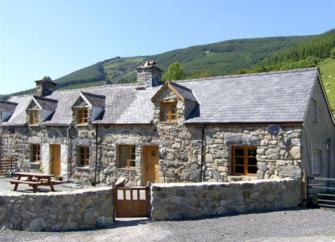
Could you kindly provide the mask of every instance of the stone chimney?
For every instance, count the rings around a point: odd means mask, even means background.
[[[40,97],[43,97],[52,94],[52,93],[55,89],[56,85],[55,81],[54,83],[51,78],[47,76],[46,76],[41,80],[34,81],[36,82],[36,95]]]
[[[162,72],[162,70],[157,66],[155,61],[146,61],[144,65],[137,68],[137,82],[138,86],[137,89],[144,89],[147,87],[152,87],[157,86],[162,84],[161,78]]]

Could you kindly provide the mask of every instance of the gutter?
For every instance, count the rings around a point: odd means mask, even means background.
[[[203,178],[205,178],[203,172],[204,174],[203,166],[204,168],[205,162],[205,149],[206,145],[205,138],[205,130],[207,126],[206,125],[205,123],[202,127],[202,131],[201,146],[201,156],[200,173],[200,182],[202,182],[206,179]]]
[[[73,126],[73,123],[70,123],[70,124],[66,131],[67,135],[67,139],[68,153],[67,151],[68,155],[68,172],[69,176],[68,179],[71,178],[72,174],[72,156],[71,147],[70,140],[71,142],[70,135],[70,131]]]
[[[94,184],[92,185],[96,186],[97,182],[97,175],[98,159],[98,123],[96,123],[95,126],[95,169],[94,180]]]

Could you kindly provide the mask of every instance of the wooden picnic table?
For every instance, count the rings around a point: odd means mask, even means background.
[[[55,175],[38,173],[24,172],[16,172],[15,171],[14,176],[18,178],[15,179],[11,179],[9,183],[14,184],[14,191],[17,191],[18,185],[21,184],[26,184],[32,187],[33,188],[33,192],[36,193],[39,186],[50,186],[52,192],[56,191],[55,190],[53,185],[58,184],[60,184],[56,182],[51,180],[54,176]],[[21,179],[21,178],[27,178],[22,180]]]

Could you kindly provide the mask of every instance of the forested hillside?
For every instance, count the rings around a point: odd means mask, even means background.
[[[302,68],[319,66],[322,78],[328,97],[332,109],[335,110],[335,29],[334,29],[321,35],[313,37],[293,47],[277,51],[248,70],[241,70],[240,73],[264,72],[278,70],[284,70],[298,68]]]
[[[334,110],[335,107],[335,29],[322,34],[310,36],[277,37],[233,40],[204,45],[194,46],[182,49],[175,50],[151,56],[123,57],[117,57],[99,62],[95,64],[76,71],[55,80],[58,85],[58,89],[68,89],[115,83],[130,83],[136,81],[136,67],[144,63],[145,60],[154,59],[164,71],[172,63],[177,62],[181,63],[186,74],[186,78],[194,78],[229,74],[259,72],[319,66],[329,99]],[[32,93],[33,89],[14,94]]]
[[[163,70],[166,70],[169,65],[174,62],[180,62],[184,67],[188,78],[203,77],[236,73],[243,68],[250,68],[278,50],[284,49],[295,46],[311,38],[311,36],[294,36],[292,37],[277,37],[249,39],[232,40],[216,43],[196,46],[175,50],[152,56],[126,57],[118,57],[102,61],[69,74],[55,80],[58,84],[58,89],[67,89],[91,86],[114,83],[124,83],[135,82],[136,78],[136,67],[142,64],[148,59],[154,59]],[[33,93],[32,89],[13,94],[14,95],[29,93]]]

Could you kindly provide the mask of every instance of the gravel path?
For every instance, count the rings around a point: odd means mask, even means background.
[[[112,228],[100,230],[53,233],[45,232],[37,232],[33,233],[29,232],[4,230],[0,231],[0,242],[19,241],[43,241],[54,242],[63,241],[70,242],[74,241],[87,242],[132,241],[192,241],[250,241],[254,242],[264,241],[268,242],[277,241],[293,241],[297,242],[302,241],[330,241],[335,242],[335,211],[316,209],[311,210],[299,210],[285,211],[224,217],[211,218],[198,220],[158,222],[150,222],[146,220],[128,221],[121,221],[116,223]]]

